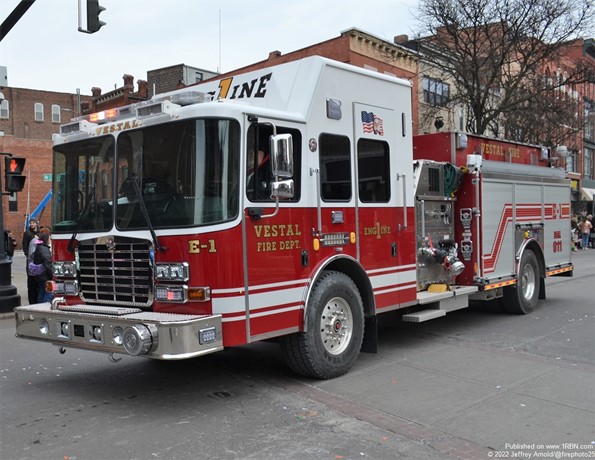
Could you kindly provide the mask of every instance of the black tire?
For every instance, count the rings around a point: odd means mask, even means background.
[[[534,310],[538,303],[541,285],[540,280],[541,275],[537,258],[532,250],[528,249],[523,252],[519,266],[518,279],[517,284],[504,289],[502,305],[505,312],[515,314],[527,314]]]
[[[345,274],[334,271],[324,271],[315,283],[307,306],[306,321],[307,331],[282,337],[281,346],[287,363],[293,371],[301,375],[322,379],[335,378],[348,372],[359,355],[364,333],[364,316],[361,296],[354,282]]]

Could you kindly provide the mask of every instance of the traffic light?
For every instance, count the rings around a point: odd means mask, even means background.
[[[99,0],[87,0],[87,33],[94,33],[98,31],[102,26],[106,24],[105,22],[99,20],[99,16],[101,12],[105,10],[106,8],[99,5]]]
[[[4,158],[5,166],[5,190],[8,192],[20,192],[24,187],[26,176],[22,174],[26,160],[25,158],[7,156]]]

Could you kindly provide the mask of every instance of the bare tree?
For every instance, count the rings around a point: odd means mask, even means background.
[[[412,42],[422,54],[428,68],[441,73],[440,77],[455,84],[447,103],[452,107],[464,107],[468,131],[477,134],[503,134],[516,140],[535,143],[544,142],[543,133],[565,135],[558,130],[546,125],[567,126],[572,131],[577,125],[575,120],[578,109],[573,99],[545,96],[556,89],[569,88],[585,79],[586,74],[583,62],[575,62],[563,78],[545,78],[545,68],[563,59],[562,52],[570,41],[593,31],[594,8],[592,0],[465,0],[422,0],[419,9],[420,36]],[[555,144],[559,139],[546,139]]]

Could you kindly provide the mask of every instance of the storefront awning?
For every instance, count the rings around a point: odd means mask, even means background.
[[[581,191],[582,199],[588,201],[593,201],[595,194],[595,189],[587,188],[582,188]]]

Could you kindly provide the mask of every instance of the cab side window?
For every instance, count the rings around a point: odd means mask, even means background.
[[[275,180],[272,174],[269,148],[269,139],[273,132],[271,126],[263,123],[257,126],[253,125],[248,129],[247,148],[246,177],[246,193],[249,200],[253,202],[273,202],[270,196],[271,192],[271,181]],[[277,134],[291,134],[293,143],[294,167],[294,198],[285,201],[295,202],[299,201],[301,193],[301,134],[299,130],[281,126],[277,126]]]
[[[324,201],[350,201],[352,194],[352,185],[350,144],[349,137],[329,134],[321,134],[319,139],[321,196]]]
[[[388,202],[390,198],[390,176],[389,147],[387,142],[368,139],[360,139],[357,144],[358,166],[358,185],[359,197],[361,202]]]

